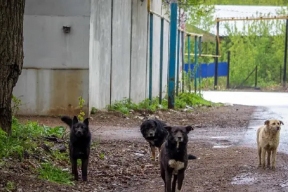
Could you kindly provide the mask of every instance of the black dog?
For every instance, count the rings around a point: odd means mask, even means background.
[[[169,132],[168,137],[164,144],[161,146],[160,161],[161,176],[165,184],[165,192],[175,192],[176,186],[176,182],[178,181],[177,191],[181,190],[184,178],[184,173],[188,163],[187,147],[188,139],[188,133],[194,129],[190,126],[182,127],[175,127],[167,126],[163,127]],[[174,175],[173,181],[171,186],[172,175]]]
[[[168,135],[167,129],[163,128],[167,125],[164,122],[157,119],[148,119],[143,122],[140,127],[140,130],[142,134],[145,139],[149,143],[151,151],[151,158],[154,162],[155,158],[155,148],[158,148],[158,154],[160,153],[160,149],[162,145],[166,139]],[[189,154],[188,157],[188,159],[196,159],[198,158],[194,156]]]
[[[81,163],[82,177],[83,181],[87,181],[87,174],[88,162],[90,153],[91,135],[91,134],[89,130],[89,122],[87,117],[83,122],[79,122],[77,117],[75,115],[73,119],[73,121],[70,117],[64,116],[60,119],[70,127],[70,132],[69,151],[70,159],[72,166],[72,173],[74,176],[74,180],[78,180],[77,159],[81,159]]]
[[[143,136],[148,142],[150,146],[151,152],[151,158],[154,162],[155,158],[155,149],[157,146],[159,152],[161,146],[165,140],[168,134],[168,133],[165,128],[163,127],[167,125],[163,122],[157,119],[148,119],[143,122],[140,127],[140,130]]]

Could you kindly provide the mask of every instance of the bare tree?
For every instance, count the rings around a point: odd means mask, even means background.
[[[21,74],[23,63],[23,22],[24,16],[25,0],[0,0],[0,126],[3,130],[9,134],[11,134],[12,119],[12,115],[11,102],[13,89],[17,83],[19,75]]]

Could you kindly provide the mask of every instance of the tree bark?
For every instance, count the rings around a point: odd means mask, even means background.
[[[24,16],[25,0],[0,0],[0,126],[3,130],[9,134],[11,134],[12,119],[12,115],[11,102],[13,89],[17,83],[19,75],[21,74],[23,63],[23,24]]]

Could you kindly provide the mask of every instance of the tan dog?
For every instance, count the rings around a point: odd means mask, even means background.
[[[267,153],[267,166],[269,169],[270,165],[270,158],[272,153],[272,169],[274,170],[275,168],[276,154],[279,143],[281,124],[284,125],[282,121],[274,119],[270,119],[272,120],[266,120],[263,126],[259,127],[257,131],[257,143],[258,149],[259,167],[265,168],[266,162],[265,164],[266,151]]]

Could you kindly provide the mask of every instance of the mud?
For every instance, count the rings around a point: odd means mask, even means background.
[[[256,135],[255,132],[255,127],[263,121],[261,113],[266,112],[266,108],[257,108],[254,114],[255,108],[244,106],[236,105],[226,107],[199,109],[189,112],[169,111],[156,113],[155,115],[164,120],[169,124],[178,124],[182,125],[190,124],[194,126],[195,130],[189,133],[189,138],[188,153],[195,155],[200,159],[189,161],[183,188],[182,192],[189,192],[193,191],[197,192],[216,191],[222,192],[249,191],[288,191],[288,173],[287,168],[288,156],[281,152],[277,154],[276,167],[276,171],[257,169],[257,156],[254,143]],[[8,181],[14,181],[17,185],[17,190],[28,191],[102,191],[133,192],[137,191],[142,192],[156,192],[163,191],[163,182],[160,176],[158,162],[150,162],[150,153],[147,142],[143,139],[139,131],[139,126],[142,120],[142,114],[135,114],[132,116],[125,116],[115,113],[114,114],[102,112],[93,116],[93,121],[91,121],[91,129],[94,141],[98,143],[97,147],[93,147],[89,173],[90,179],[88,183],[77,182],[75,186],[62,186],[41,181],[24,172],[20,174],[12,171],[0,171],[0,187],[5,185]],[[20,121],[33,120],[37,120],[41,123],[53,125],[61,125],[59,118],[35,117],[24,117]],[[104,158],[100,158],[100,154],[104,154]]]

